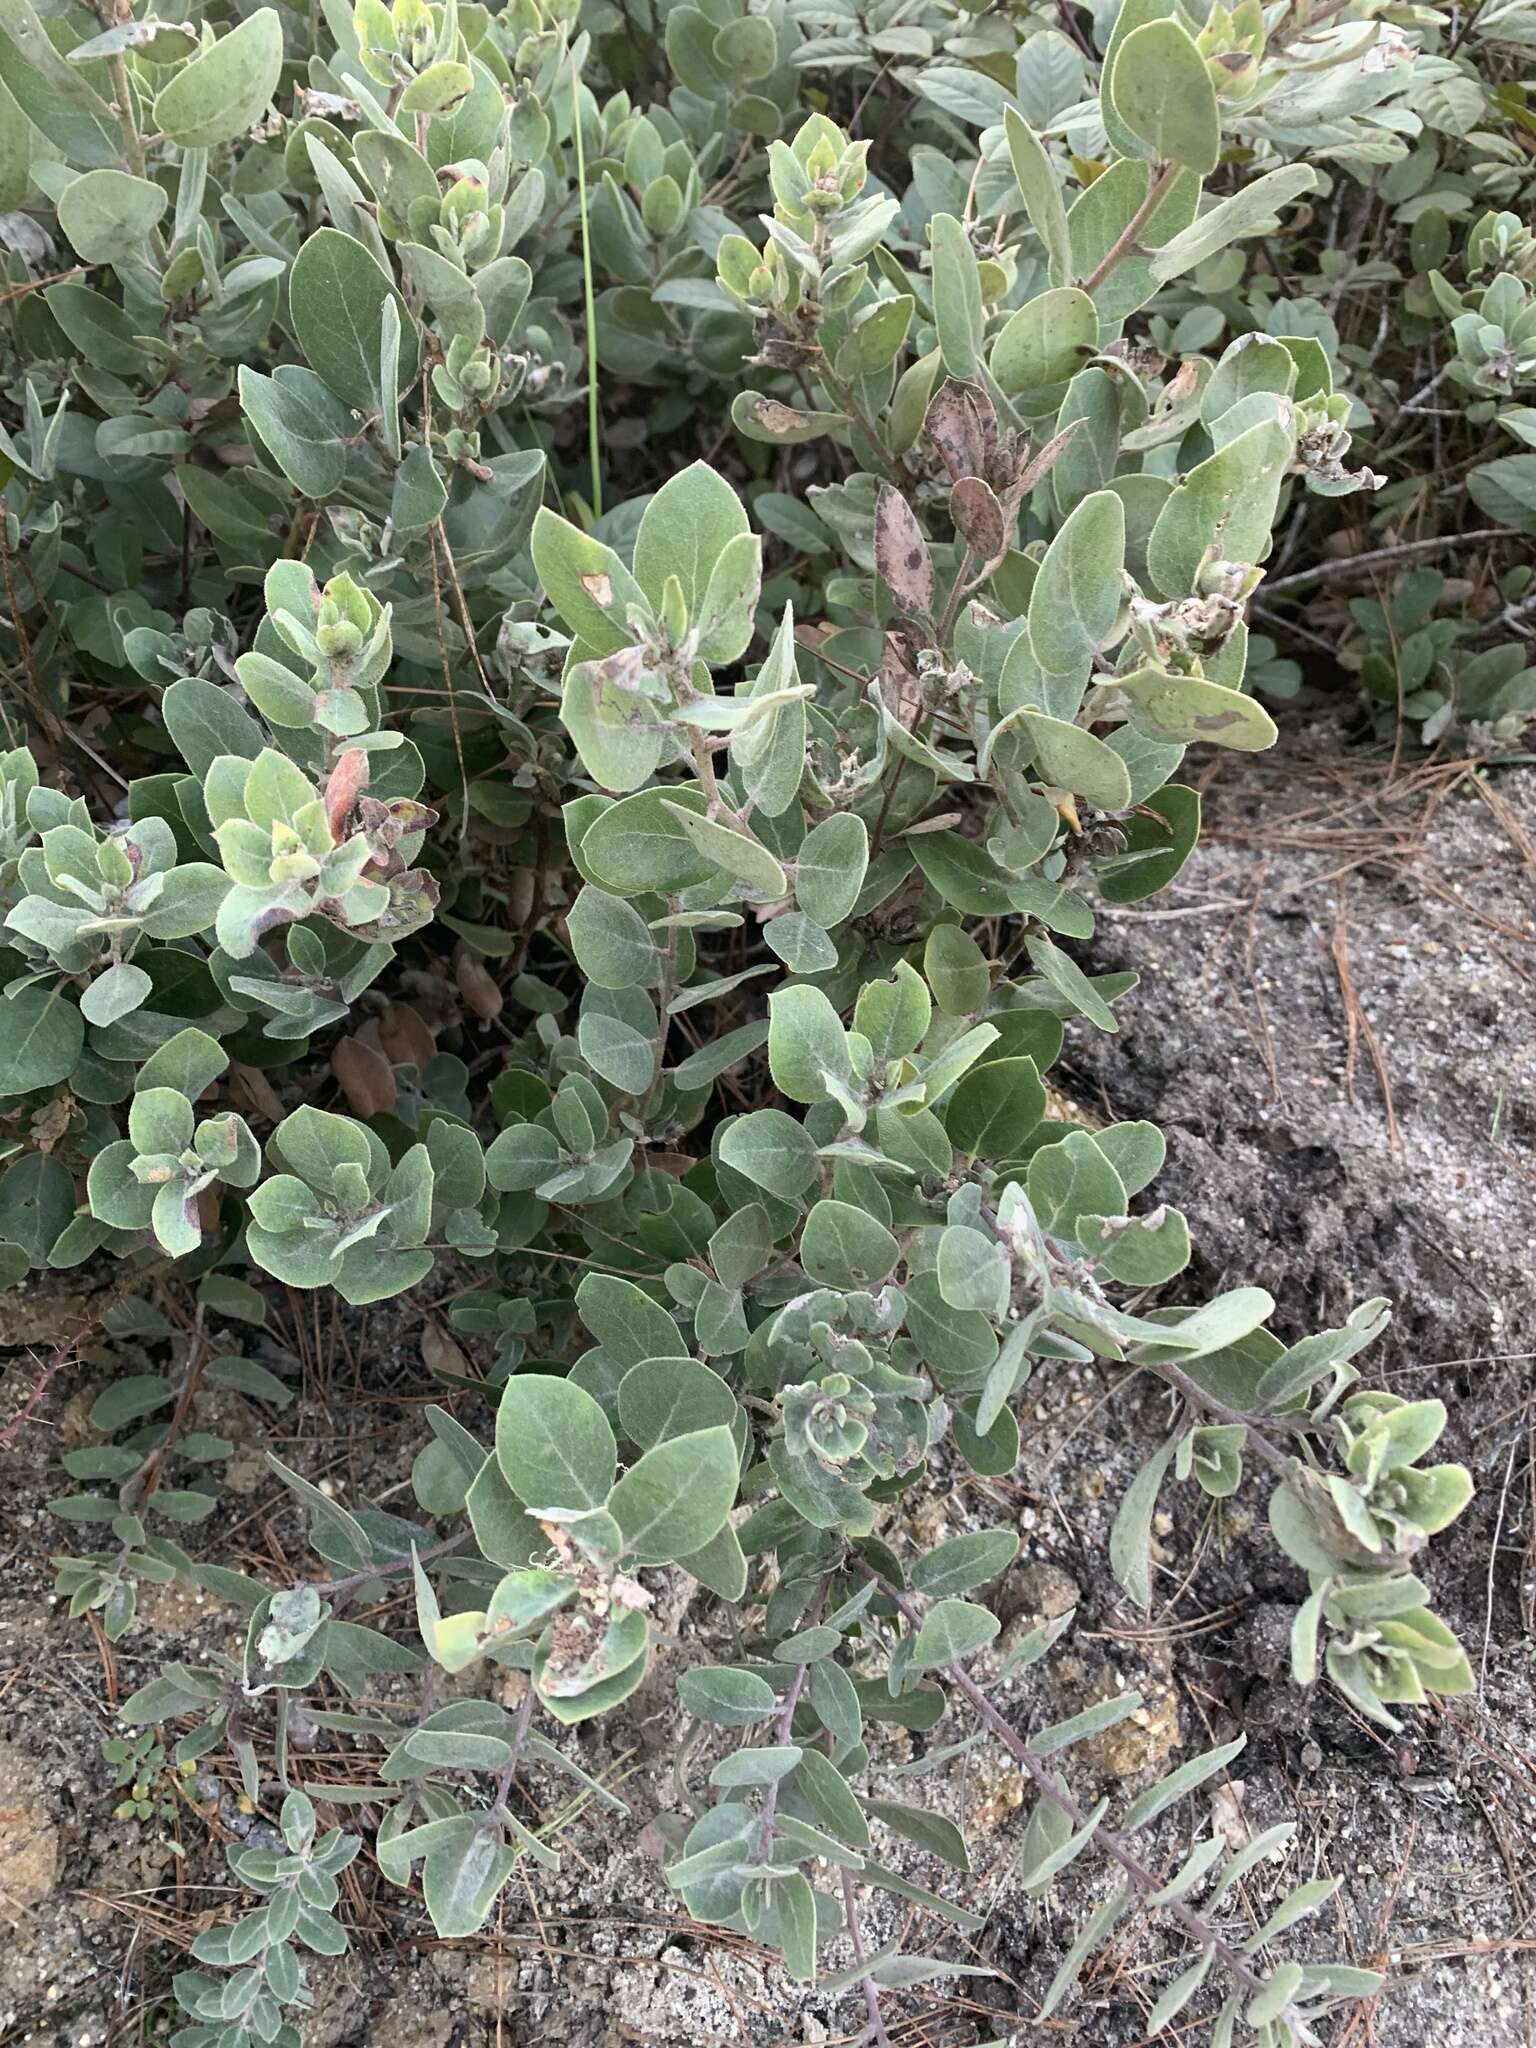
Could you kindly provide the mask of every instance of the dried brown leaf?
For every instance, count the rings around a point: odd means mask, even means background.
[[[267,1076],[256,1068],[237,1062],[232,1065],[229,1076],[229,1090],[234,1105],[242,1114],[275,1123],[280,1122],[286,1113],[283,1103]]]
[[[483,1023],[494,1021],[501,1013],[504,1000],[501,989],[480,958],[462,943],[454,953],[454,970],[456,983],[465,1001]]]
[[[331,1068],[352,1112],[365,1119],[393,1111],[397,1100],[397,1084],[389,1061],[377,1050],[356,1036],[347,1036],[337,1041],[330,1053]]]
[[[1047,475],[1085,424],[1084,418],[1079,417],[1051,439],[1034,455],[1021,472],[1016,488],[1017,495],[1021,500]]]
[[[457,1343],[437,1322],[429,1320],[423,1324],[421,1340],[422,1359],[428,1370],[437,1376],[470,1379],[477,1377],[471,1361]]]
[[[377,1028],[383,1053],[391,1065],[412,1064],[421,1072],[436,1053],[435,1035],[418,1010],[408,1003],[389,1002],[379,1015]]]

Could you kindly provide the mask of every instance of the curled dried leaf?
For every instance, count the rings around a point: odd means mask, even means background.
[[[847,417],[844,413],[801,410],[759,393],[747,391],[738,393],[732,404],[732,418],[738,429],[750,439],[781,445],[790,445],[814,439],[847,424]]]
[[[501,1013],[504,999],[500,988],[481,960],[472,950],[461,944],[455,951],[454,970],[456,983],[466,1002],[482,1022],[489,1023]]]
[[[1020,473],[1015,488],[1016,497],[1020,500],[1048,475],[1086,422],[1080,416],[1048,441],[1029,460]]]
[[[327,822],[336,841],[345,837],[347,821],[358,797],[366,787],[369,779],[369,764],[366,752],[359,748],[347,748],[337,759],[326,782],[324,797]]]

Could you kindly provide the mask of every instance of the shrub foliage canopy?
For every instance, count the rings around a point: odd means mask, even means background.
[[[1270,1946],[1333,1888],[1302,1882],[1261,1930],[1236,1933],[1224,1900],[1285,1829],[1236,1854],[1203,1840],[1171,1883],[1148,1869],[1134,1838],[1242,1745],[1189,1760],[1121,1811],[1081,1805],[1057,1757],[1138,1706],[1130,1693],[1025,1739],[993,1701],[998,1680],[1045,1657],[1067,1622],[1037,1629],[998,1672],[985,1591],[1016,1555],[1007,1527],[920,1545],[902,1506],[935,1460],[1000,1477],[1023,1457],[1016,1401],[1074,1362],[1163,1380],[1174,1425],[1121,1504],[1106,1562],[1132,1601],[1152,1600],[1152,1519],[1165,1486],[1226,1499],[1256,1470],[1299,1587],[1293,1661],[1378,1721],[1472,1679],[1414,1567],[1469,1494],[1464,1470],[1428,1461],[1446,1412],[1366,1389],[1356,1364],[1387,1304],[1287,1343],[1259,1285],[1187,1299],[1188,1226],[1152,1192],[1165,1149],[1151,1125],[1079,1123],[1045,1081],[1068,1029],[1113,1032],[1136,978],[1081,965],[1098,906],[1137,904],[1175,879],[1200,829],[1191,749],[1267,747],[1288,667],[1247,622],[1278,532],[1314,543],[1333,500],[1402,499],[1350,449],[1386,373],[1341,339],[1325,299],[1343,256],[1281,293],[1286,246],[1367,193],[1421,238],[1407,309],[1470,407],[1529,445],[1533,258],[1493,119],[1492,40],[1531,41],[1518,10],[1486,6],[1450,48],[1427,7],[1141,1],[1044,20],[929,1],[708,0],[622,18],[602,0],[214,9],[190,22],[0,0],[4,656],[10,750],[1,759],[0,1278],[113,1259],[191,1290],[182,1374],[113,1381],[55,1510],[80,1531],[59,1586],[117,1638],[145,1581],[191,1580],[249,1611],[239,1666],[174,1664],[126,1704],[131,1724],[175,1724],[180,1762],[232,1747],[252,1799],[280,1788],[284,1850],[232,1859],[257,1908],[198,1940],[181,2048],[298,2040],[303,1949],[337,1952],[337,1879],[360,1837],[318,1830],[312,1797],[381,1815],[369,1851],[451,1939],[480,1927],[520,1861],[558,1857],[508,1800],[520,1768],[585,1775],[572,1725],[621,1706],[650,1667],[661,1576],[676,1570],[734,1609],[731,1660],[682,1671],[681,1705],[713,1737],[712,1804],[670,1820],[668,1877],[687,1913],[775,1946],[794,1977],[880,1998],[960,1965],[862,1943],[855,1889],[880,1886],[965,1929],[978,1916],[888,1866],[890,1835],[964,1870],[952,1823],[871,1792],[866,1730],[987,1730],[1032,1784],[1012,1882],[1035,1894],[1090,1848],[1114,1880],[1047,1994],[1046,2015],[1131,1906],[1171,1912],[1195,1958],[1158,1999],[1153,2034],[1194,2002],[1218,2043],[1293,2044],[1371,1974]],[[272,1459],[305,1514],[319,1572],[262,1585],[190,1549],[229,1446],[186,1427],[203,1379],[281,1406],[285,1384],[211,1335],[273,1281],[366,1308],[429,1281],[487,1372],[445,1363],[407,1514],[331,1496]],[[1410,713],[1508,735],[1530,698],[1519,647],[1498,645],[1448,680],[1456,624],[1426,654]],[[520,1711],[468,1696],[398,1718],[327,1703],[430,1666],[526,1673]],[[1473,470],[1471,497],[1501,529],[1529,523],[1536,455],[1506,454]],[[298,1716],[354,1743],[356,1784],[304,1788],[289,1741]],[[405,1642],[346,1618],[358,1595],[400,1574],[414,1581],[418,1631]]]

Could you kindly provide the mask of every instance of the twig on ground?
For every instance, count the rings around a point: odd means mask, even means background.
[[[1346,1052],[1346,1089],[1352,1106],[1355,1102],[1355,1073],[1359,1041],[1364,1040],[1375,1072],[1384,1105],[1390,1148],[1395,1158],[1403,1157],[1403,1145],[1396,1116],[1391,1081],[1379,1036],[1353,985],[1350,962],[1346,887],[1340,886],[1335,923],[1330,949],[1345,1009],[1347,1037]]]
[[[1312,566],[1260,586],[1267,598],[1341,575],[1379,567],[1397,561],[1498,539],[1519,537],[1515,529],[1496,527],[1470,530],[1459,534],[1436,535],[1417,540],[1403,541],[1355,555],[1323,559]]]

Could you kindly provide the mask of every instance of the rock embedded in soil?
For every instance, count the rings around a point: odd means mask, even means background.
[[[1008,1620],[998,1646],[998,1656],[1001,1661],[1042,1621],[1055,1620],[1077,1608],[1082,1596],[1078,1581],[1064,1569],[1048,1560],[1019,1564],[1002,1583],[1000,1603]]]
[[[38,1761],[13,1743],[0,1743],[0,1908],[13,1923],[22,1920],[51,1893],[57,1879],[60,1860],[59,1830],[49,1811],[43,1774]]]

